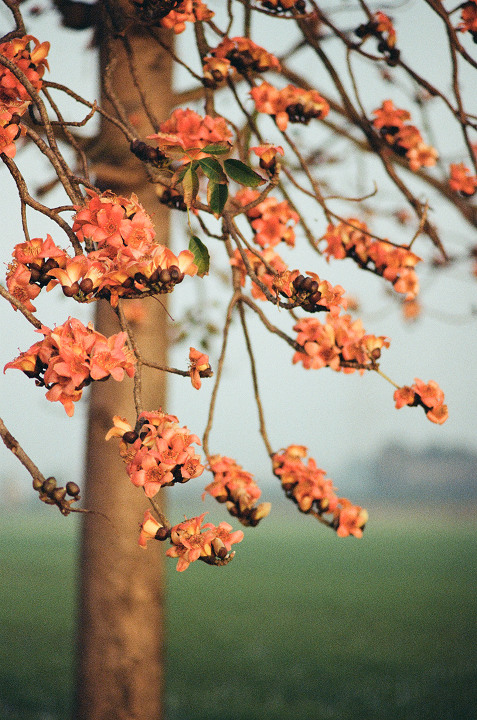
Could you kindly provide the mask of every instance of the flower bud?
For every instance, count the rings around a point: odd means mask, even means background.
[[[49,477],[43,482],[42,487],[43,492],[47,494],[51,494],[52,492],[56,487],[56,479],[53,477]]]
[[[254,509],[253,514],[253,519],[258,522],[260,520],[268,516],[271,510],[272,506],[270,502],[265,502],[260,504]]]
[[[72,297],[78,293],[80,288],[79,287],[79,283],[75,282],[70,286],[64,286],[62,287],[63,293],[66,297]]]
[[[66,495],[67,492],[65,487],[60,487],[52,491],[51,496],[55,501],[56,502],[61,503],[64,499]]]
[[[79,495],[80,491],[80,487],[75,483],[71,481],[67,483],[66,488],[67,493],[71,496],[75,497]]]
[[[212,546],[217,557],[221,559],[225,558],[227,554],[227,550],[224,544],[220,538],[216,537],[212,542]]]

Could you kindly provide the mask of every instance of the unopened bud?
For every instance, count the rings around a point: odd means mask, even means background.
[[[42,489],[46,494],[50,494],[56,487],[56,481],[54,477],[49,477],[44,481],[42,485]]]
[[[155,539],[162,541],[166,539],[170,536],[170,528],[160,527],[157,531],[155,535]]]
[[[79,283],[75,282],[70,286],[64,286],[62,287],[63,293],[66,297],[72,297],[78,293],[80,288],[79,287]]]
[[[253,514],[253,518],[256,522],[268,516],[270,512],[272,507],[270,502],[265,502],[260,504],[254,509]]]
[[[86,295],[92,292],[94,285],[93,287],[93,282],[90,278],[86,278],[81,281],[81,282],[79,286],[82,292]]]
[[[34,490],[38,492],[42,487],[43,483],[42,482],[39,478],[34,478],[32,484]]]
[[[66,492],[71,496],[75,497],[79,495],[80,491],[80,487],[75,483],[71,481],[67,483],[66,488]]]
[[[66,495],[67,492],[65,487],[60,487],[52,491],[51,496],[55,501],[61,503],[64,499]]]
[[[138,438],[138,434],[134,431],[127,431],[122,437],[123,441],[128,444],[131,444],[135,442]]]
[[[227,550],[224,544],[220,538],[216,537],[212,542],[212,546],[217,557],[221,559],[225,558],[227,554]]]

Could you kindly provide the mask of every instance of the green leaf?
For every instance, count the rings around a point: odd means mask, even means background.
[[[202,169],[204,173],[211,181],[219,183],[220,182],[226,182],[226,176],[219,162],[215,158],[209,157],[198,161],[198,164]]]
[[[210,258],[209,253],[207,248],[198,237],[192,236],[189,243],[189,250],[194,254],[194,261],[198,268],[198,274],[201,278],[209,272]]]
[[[231,179],[243,185],[251,187],[256,187],[264,183],[265,181],[262,177],[245,164],[238,160],[234,159],[228,159],[224,161],[224,167],[227,174]]]
[[[191,163],[187,163],[189,164],[184,165],[180,170],[176,171],[176,174],[177,182],[182,182],[183,179],[187,171],[191,166]]]
[[[232,147],[228,144],[224,145],[225,144],[211,144],[202,148],[202,152],[205,152],[214,155],[219,155],[228,154]]]
[[[217,218],[221,215],[228,197],[228,186],[223,183],[216,183],[211,180],[208,185],[207,194],[208,203],[212,211]]]
[[[190,164],[182,180],[182,184],[184,193],[184,203],[190,208],[197,195],[199,187],[199,183],[197,174],[195,170],[192,166],[192,164]]]

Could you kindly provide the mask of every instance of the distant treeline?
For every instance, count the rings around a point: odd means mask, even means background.
[[[460,447],[431,446],[420,449],[413,449],[401,444],[387,444],[379,450],[373,459],[363,463],[359,473],[363,480],[362,486],[366,493],[376,497],[417,499],[424,500],[444,500],[455,501],[469,499],[477,499],[477,453]]]

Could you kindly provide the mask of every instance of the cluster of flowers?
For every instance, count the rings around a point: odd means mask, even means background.
[[[350,315],[334,316],[329,313],[327,323],[321,323],[317,318],[305,318],[296,323],[293,329],[298,333],[296,341],[302,346],[302,350],[295,352],[293,359],[294,364],[301,362],[306,369],[317,369],[327,366],[336,371],[342,371],[349,374],[358,369],[362,375],[366,368],[373,367],[381,355],[382,347],[389,347],[389,341],[385,336],[366,335],[360,319],[353,321]]]
[[[261,497],[261,491],[254,479],[252,474],[247,472],[231,458],[218,455],[209,457],[209,468],[214,476],[213,482],[206,486],[203,499],[207,493],[221,503],[225,503],[230,514],[236,517],[244,526],[255,526],[270,513],[271,503],[262,503],[257,506],[256,501]]]
[[[159,133],[147,137],[157,141],[160,149],[165,155],[172,157],[181,157],[186,150],[187,154],[183,159],[188,162],[193,158],[198,159],[206,157],[208,153],[201,153],[200,150],[210,144],[223,143],[228,144],[232,134],[224,118],[219,116],[214,118],[208,115],[203,117],[191,109],[178,108],[174,110],[169,119],[161,123]]]
[[[378,10],[374,15],[372,20],[365,24],[360,25],[355,32],[357,36],[363,39],[370,37],[375,37],[378,41],[378,51],[386,55],[388,64],[392,65],[397,63],[399,59],[399,52],[396,48],[397,35],[391,19],[384,13]]]
[[[231,68],[235,68],[242,76],[251,73],[261,73],[273,69],[279,72],[281,68],[279,61],[275,56],[256,44],[248,38],[240,37],[230,38],[226,37],[216,48],[210,51],[210,56],[204,57],[203,71],[207,86],[213,86],[225,80]]]
[[[342,308],[346,308],[348,302],[344,296],[344,290],[340,285],[332,286],[330,282],[320,279],[318,275],[310,271],[304,276],[297,270],[290,271],[280,256],[271,248],[267,248],[256,254],[245,249],[245,255],[251,268],[259,280],[278,298],[278,294],[285,296],[297,307],[299,306],[311,313],[323,311],[327,311],[334,315],[338,315]],[[236,250],[230,262],[240,272],[241,286],[245,285],[248,270],[239,251]],[[252,281],[252,296],[257,299],[263,300],[267,299],[264,293],[256,283]]]
[[[325,234],[322,239],[327,243],[324,253],[328,260],[332,257],[339,259],[350,257],[361,267],[367,268],[391,282],[396,291],[405,295],[407,300],[415,298],[419,291],[419,280],[414,268],[421,259],[410,250],[404,246],[397,247],[386,242],[373,239],[370,235],[366,224],[355,218],[349,218],[348,222],[342,222],[336,225],[329,225]]]
[[[336,495],[332,480],[326,477],[325,471],[317,467],[316,462],[313,458],[309,457],[306,465],[304,461],[308,451],[305,446],[293,445],[273,455],[273,472],[281,480],[282,486],[288,498],[292,499],[303,513],[314,512],[321,516],[327,513],[332,513],[332,517],[327,524],[334,529],[339,537],[345,537],[352,535],[358,538],[362,537],[364,527],[368,519],[368,512],[359,506],[355,506],[345,498],[340,498]]]
[[[193,254],[188,250],[181,251],[177,257],[171,250],[154,241],[155,232],[151,221],[134,195],[129,199],[117,196],[109,191],[99,195],[88,189],[89,198],[84,206],[78,207],[73,226],[73,230],[80,241],[87,243],[87,254],[72,257],[56,246],[49,234],[46,239],[36,238],[16,246],[7,276],[8,290],[31,311],[36,310],[31,302],[45,285],[49,291],[58,283],[62,286],[64,294],[84,303],[98,297],[107,298],[114,307],[120,297],[139,297],[145,293],[168,293],[188,275],[194,276],[197,272]]]
[[[285,131],[289,122],[307,124],[312,118],[323,118],[329,113],[329,103],[315,90],[307,90],[291,85],[279,90],[267,82],[263,82],[260,86],[254,87],[250,92],[257,111],[273,116],[279,129]]]
[[[21,135],[23,131],[19,123],[21,117],[26,111],[30,102],[30,97],[25,87],[7,67],[0,65],[0,152],[12,159],[16,153],[15,140]],[[0,44],[0,54],[13,63],[21,71],[37,91],[41,90],[43,73],[48,66],[46,58],[50,46],[48,42],[39,43],[37,39],[29,34]],[[31,41],[35,44],[33,50],[27,49]]]
[[[286,200],[280,201],[272,196],[267,196],[262,202],[248,210],[246,214],[254,231],[254,241],[263,248],[274,247],[281,242],[293,247],[295,243],[295,233],[293,228],[299,220],[298,214],[291,208]],[[240,205],[245,206],[259,198],[260,192],[254,189],[244,188],[236,194],[235,199]]]
[[[24,243],[20,243],[15,246],[12,255],[14,260],[9,264],[6,279],[9,292],[31,312],[35,312],[36,308],[31,301],[37,297],[42,287],[47,286],[53,280],[53,276],[49,276],[49,271],[66,263],[67,253],[55,245],[50,235],[47,235],[46,241],[40,238],[34,238]]]
[[[450,174],[449,185],[454,192],[459,192],[463,195],[468,197],[473,196],[477,189],[477,175],[472,174],[468,167],[464,163],[450,164]],[[477,5],[476,7],[476,13],[477,11]]]
[[[145,514],[140,532],[139,543],[141,547],[146,548],[148,539],[164,540],[169,537],[173,546],[165,552],[167,556],[179,558],[176,568],[179,573],[187,569],[190,563],[200,559],[210,564],[224,564],[231,560],[235,553],[231,551],[232,545],[242,541],[244,535],[242,530],[233,531],[232,526],[225,522],[221,522],[218,526],[208,523],[202,524],[206,513],[194,518],[188,519],[170,529],[165,529],[153,516],[149,509]]]
[[[172,10],[164,17],[160,20],[160,24],[165,28],[172,29],[175,34],[180,34],[185,30],[187,22],[207,21],[213,17],[214,13],[200,0],[183,0],[177,8]]]
[[[385,100],[380,108],[373,111],[374,118],[373,125],[380,133],[384,139],[391,147],[395,153],[408,159],[410,169],[416,171],[425,166],[429,167],[435,165],[438,153],[432,146],[425,144],[418,128],[405,122],[411,118],[410,112],[394,107],[392,100]]]
[[[461,4],[461,22],[458,26],[457,29],[463,32],[469,32],[472,36],[474,42],[477,43],[477,0],[468,0]]]
[[[36,385],[47,387],[46,398],[51,401],[58,401],[62,403],[66,412],[71,417],[74,413],[74,403],[80,400],[84,388],[94,380],[104,380],[111,377],[118,381],[122,381],[125,371],[130,378],[134,375],[134,359],[126,344],[126,333],[121,332],[107,338],[93,329],[92,322],[86,328],[79,320],[70,317],[64,324],[52,329],[43,326],[38,332],[44,335],[44,339],[36,343],[14,360],[5,365],[4,370],[11,368],[22,370],[28,377],[35,378]]]
[[[200,456],[196,453],[191,443],[201,444],[197,435],[190,433],[187,427],[180,427],[177,417],[165,413],[160,410],[156,412],[141,412],[134,429],[124,418],[114,416],[113,421],[114,425],[107,433],[106,440],[115,437],[120,437],[120,454],[126,463],[126,470],[133,484],[143,488],[147,497],[153,497],[162,487],[185,482],[202,474],[204,467],[200,462]]]
[[[436,382],[431,380],[427,384],[416,377],[413,386],[404,386],[397,389],[394,393],[395,406],[398,410],[406,405],[412,406],[416,406],[420,405],[425,410],[427,418],[432,422],[438,424],[442,424],[448,419],[448,409],[444,402],[444,393]]]

